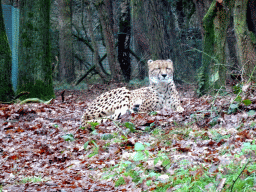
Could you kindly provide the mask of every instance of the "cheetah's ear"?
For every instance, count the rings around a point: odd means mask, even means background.
[[[167,59],[168,62],[172,62],[172,60],[171,59]]]
[[[153,62],[154,61],[150,59],[150,61],[149,59],[147,63],[149,64]]]

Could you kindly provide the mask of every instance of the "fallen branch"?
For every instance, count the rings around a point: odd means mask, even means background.
[[[20,102],[19,104],[21,105],[29,102],[38,103],[50,104],[52,100],[53,99],[51,99],[47,101],[42,100],[38,98],[30,98],[26,99]]]
[[[94,66],[90,66],[92,67],[79,79],[75,85],[77,86],[83,79],[87,77],[87,75],[88,75],[95,69],[95,65],[92,65]]]

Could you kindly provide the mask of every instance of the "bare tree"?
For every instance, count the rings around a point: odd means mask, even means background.
[[[71,29],[72,29],[72,0],[58,0],[59,10],[59,51],[60,57],[59,55],[60,61],[59,66],[60,76],[60,80],[65,80],[69,83],[71,83],[75,78],[75,73],[73,55],[73,41]]]
[[[105,82],[109,80],[109,78],[106,73],[105,74],[103,70],[102,72],[102,69],[100,65],[100,59],[98,47],[97,43],[95,39],[93,28],[92,10],[92,3],[90,1],[86,1],[87,7],[87,22],[89,29],[89,34],[90,36],[93,49],[93,56],[94,54],[93,60],[95,67],[95,69],[98,73],[102,79]]]
[[[102,25],[103,34],[106,45],[107,55],[109,65],[111,73],[111,78],[118,81],[121,79],[121,70],[119,65],[117,61],[117,53],[115,47],[115,43],[113,27],[113,17],[112,0],[97,0],[93,3],[98,11],[99,16],[101,25]]]

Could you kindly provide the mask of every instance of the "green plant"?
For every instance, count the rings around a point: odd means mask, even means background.
[[[237,84],[233,86],[233,93],[236,94],[237,94],[242,91],[242,84],[241,83],[237,83]]]
[[[253,110],[248,111],[247,113],[249,116],[253,116],[256,112]],[[254,123],[255,123],[255,122],[254,121]]]
[[[73,135],[74,134],[65,134],[67,135],[63,135],[62,138],[66,141],[74,141],[75,139]]]
[[[136,130],[136,128],[134,124],[130,122],[126,122],[125,121],[124,126],[130,130],[131,132],[135,132]]]
[[[154,116],[158,114],[157,113],[156,111],[153,111],[149,113],[150,116]]]
[[[235,89],[234,93],[237,94],[236,98],[232,101],[229,108],[228,113],[230,113],[230,108],[231,110],[231,114],[232,112],[232,108],[235,109],[239,108],[237,107],[234,105],[233,106],[233,102],[237,102],[238,103],[238,107],[241,102],[242,98],[240,95],[241,94],[243,90],[242,89],[242,84],[239,85],[239,83],[235,88]],[[252,78],[255,70],[256,70],[256,66],[255,66],[251,73],[249,78],[245,84],[246,85],[248,85]],[[242,102],[246,105],[250,105],[252,102],[249,100],[243,100]]]
[[[91,124],[91,129],[95,132],[96,125],[97,126],[100,124],[97,122],[89,122],[90,126]],[[85,127],[80,126],[79,129],[84,130],[85,130]]]
[[[119,187],[118,186],[126,184],[126,183],[123,177],[119,177],[116,181],[115,183],[115,187]]]
[[[231,135],[230,134],[226,135],[221,135],[220,133],[216,133],[214,137],[212,139],[217,142],[219,142],[223,139],[228,139]]]
[[[34,177],[26,177],[21,180],[22,183],[26,183],[30,182],[35,183],[43,181],[42,177],[38,177],[32,176]]]
[[[102,140],[110,140],[115,137],[111,134],[102,134],[101,137]]]
[[[154,121],[153,123],[150,124],[150,126],[146,126],[145,129],[145,131],[150,131],[155,125]]]
[[[243,145],[242,152],[245,153],[252,151],[254,151],[256,155],[256,148],[255,139],[252,144],[250,143],[243,143]]]
[[[89,122],[90,126],[91,124],[91,128],[94,132],[96,127],[97,126],[100,124],[97,122]]]
[[[141,143],[137,143],[139,142],[135,143],[134,149],[136,152],[133,158],[134,161],[138,161],[147,160],[147,159],[149,155],[149,151],[147,150],[145,150],[145,146]],[[145,144],[149,146],[151,144],[147,143]]]
[[[98,154],[99,148],[99,147],[94,140],[90,140],[92,141],[87,141],[84,145],[84,150],[87,150],[87,145],[88,147],[89,143],[92,143],[94,146],[92,150],[92,154],[91,152],[88,156],[89,158],[93,157],[93,156]]]

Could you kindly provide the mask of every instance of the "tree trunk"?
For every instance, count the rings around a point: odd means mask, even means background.
[[[129,82],[131,75],[131,68],[130,53],[129,49],[130,49],[131,26],[130,11],[130,0],[122,0],[121,7],[121,12],[119,25],[118,44],[118,60],[126,82]]]
[[[178,17],[177,21],[178,19],[178,24],[180,29],[184,29],[185,25],[185,15],[183,9],[183,0],[178,0],[176,3],[177,17]]]
[[[100,20],[102,27],[104,39],[105,39],[106,47],[108,61],[111,73],[111,77],[112,79],[117,81],[121,80],[121,70],[119,65],[117,61],[117,55],[115,47],[115,42],[113,28],[113,15],[112,4],[112,0],[104,0],[106,1],[101,0],[97,0],[94,4],[98,11]]]
[[[87,7],[87,19],[89,28],[89,32],[91,39],[91,41],[93,49],[93,62],[95,66],[95,68],[98,73],[104,82],[105,82],[109,81],[109,77],[103,72],[100,66],[100,59],[98,47],[97,43],[95,39],[93,28],[93,24],[92,15],[91,11],[92,11],[91,7],[92,5],[88,0],[87,2],[88,6]]]
[[[227,36],[227,41],[229,56],[230,58],[229,63],[232,65],[228,68],[232,71],[237,70],[239,70],[240,66],[239,68],[239,62],[237,57],[236,44],[237,43],[236,40],[234,29],[233,15],[231,20],[230,18],[230,22],[229,26],[227,30],[228,31]]]
[[[256,0],[249,0],[248,4],[247,17],[248,29],[254,33],[255,36],[256,34]]]
[[[209,1],[211,0],[193,0],[194,4],[195,4],[196,12],[198,20],[200,23],[202,38],[204,34],[203,25],[203,19],[207,10],[210,6],[209,6],[211,2]]]
[[[231,4],[226,4],[230,7],[228,9],[224,7],[221,3],[219,3],[214,0],[211,5],[209,9],[204,17],[203,22],[204,33],[203,42],[203,54],[202,59],[203,63],[201,69],[199,84],[199,94],[202,95],[210,92],[211,91],[215,92],[218,89],[225,86],[226,76],[226,66],[225,68],[226,60],[225,52],[226,40],[226,36],[228,24],[230,17],[230,13],[229,9],[232,8]]]
[[[0,1],[0,101],[7,102],[5,101],[9,101],[13,99],[14,93],[11,80],[11,68],[12,64],[11,57],[11,52],[9,44],[6,33],[5,28],[2,10],[2,4],[1,0]]]
[[[150,47],[151,57],[153,60],[160,59],[168,59],[163,56],[167,55],[165,53],[167,50],[165,46],[164,39],[164,20],[163,9],[165,9],[166,5],[164,5],[164,2],[160,1],[149,0],[148,3],[148,9],[147,13],[148,19],[147,25],[148,23],[148,31],[149,43]]]
[[[255,70],[253,75],[252,73],[255,67],[256,59],[256,55],[255,51],[247,25],[246,19],[246,15],[248,0],[235,0],[234,15],[234,25],[237,42],[238,51],[238,55],[240,63],[240,67],[241,66],[243,70],[242,77],[244,81],[250,80],[249,79],[252,74],[252,78],[255,82],[256,78],[256,74]]]
[[[133,34],[134,42],[133,40],[134,46],[134,51],[138,57],[143,58],[149,59],[149,40],[146,33],[145,29],[147,29],[147,21],[146,23],[147,18],[146,16],[147,10],[144,9],[144,4],[140,3],[138,3],[142,1],[136,0],[138,1],[131,1],[132,3],[132,12],[131,10],[132,16],[132,26]],[[138,67],[139,79],[142,80],[147,76],[147,65],[143,62],[138,61]]]
[[[210,68],[213,64],[212,58],[214,57],[214,24],[213,22],[216,15],[216,6],[215,8],[216,0],[214,3],[213,1],[208,11],[203,19],[203,27],[204,31],[203,42],[203,47],[202,64],[200,78],[201,78],[199,84],[199,92],[200,96],[207,93],[209,91],[210,87]]]
[[[19,51],[19,60],[18,93],[22,91],[26,91],[31,93],[26,97],[36,97],[42,99],[47,100],[54,97],[54,94],[52,82],[52,72],[50,54],[50,36],[49,32],[50,24],[50,0],[24,0],[19,2],[20,8],[20,28]]]
[[[75,78],[75,73],[73,55],[73,48],[72,27],[72,10],[71,8],[72,4],[72,0],[58,0],[59,10],[59,54],[60,61],[59,65],[60,77],[59,79],[63,81],[64,80],[68,81],[67,82],[67,83],[71,83]]]
[[[232,1],[233,0],[224,2],[227,7],[226,9],[223,5],[223,4],[216,2],[216,6],[217,10],[216,16],[214,19],[214,33],[215,37],[214,38],[214,50],[215,60],[216,58],[215,64],[213,68],[213,75],[211,79],[212,80],[214,79],[214,87],[216,91],[222,87],[224,88],[226,84],[226,58],[225,51],[227,39],[227,31],[231,14],[230,8],[231,9],[233,8]],[[219,75],[218,79],[213,78],[217,74]]]

